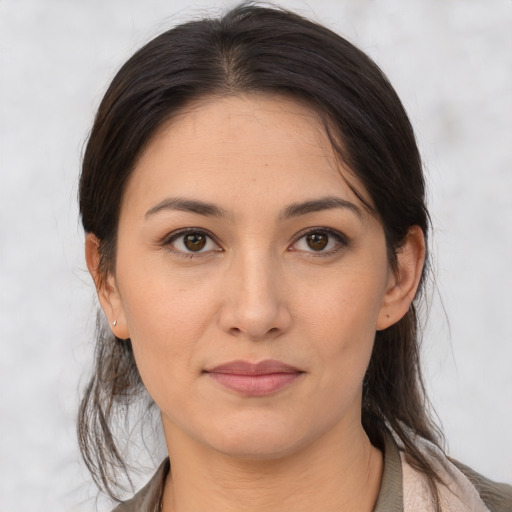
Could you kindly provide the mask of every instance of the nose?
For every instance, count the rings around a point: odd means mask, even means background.
[[[219,322],[221,329],[233,336],[242,337],[255,341],[276,338],[289,330],[292,321],[292,317],[286,299],[286,288],[282,278],[282,271],[271,258],[260,255],[246,258],[242,261],[233,262],[225,280],[225,288],[222,293],[225,299],[220,313]]]

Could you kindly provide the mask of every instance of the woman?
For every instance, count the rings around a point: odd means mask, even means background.
[[[143,491],[118,507],[118,511],[270,510],[482,510],[511,510],[511,487],[494,484],[444,457],[436,427],[430,419],[420,369],[416,311],[428,268],[426,245],[429,225],[420,158],[406,113],[384,75],[368,57],[330,30],[283,10],[242,5],[216,20],[201,20],[176,27],[151,41],[127,62],[114,79],[99,108],[84,157],[80,186],[80,205],[86,237],[86,259],[112,334],[99,327],[95,370],[80,407],[79,434],[83,456],[99,486],[114,498],[118,489],[115,469],[127,470],[113,433],[118,411],[148,393],[159,410],[169,457]]]

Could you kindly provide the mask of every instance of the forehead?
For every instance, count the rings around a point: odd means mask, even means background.
[[[253,94],[249,95],[205,99],[188,106],[160,129],[139,160],[130,179],[125,195],[130,202],[154,202],[158,197],[167,195],[191,197],[206,196],[211,199],[245,205],[249,201],[270,207],[301,200],[305,197],[335,193],[347,199],[357,200],[348,183],[361,191],[362,187],[341,163],[333,148],[319,114],[307,105],[285,97]]]

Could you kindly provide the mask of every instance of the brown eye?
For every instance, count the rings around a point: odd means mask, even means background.
[[[200,233],[191,233],[184,236],[183,241],[184,245],[189,251],[196,252],[200,251],[206,246],[207,238],[204,234]]]
[[[348,247],[349,243],[348,239],[343,233],[327,228],[323,229],[319,228],[317,229],[312,229],[299,238],[290,248],[290,250],[313,254],[314,253],[319,256],[330,256],[336,254],[344,248]]]
[[[316,233],[311,233],[306,236],[306,242],[308,247],[314,251],[320,251],[324,250],[327,246],[329,241],[329,237],[327,233],[315,232]]]
[[[190,231],[182,231],[174,236],[167,242],[176,252],[185,254],[189,256],[196,254],[208,253],[214,251],[219,251],[220,247],[215,242],[210,235],[202,231],[188,230]]]

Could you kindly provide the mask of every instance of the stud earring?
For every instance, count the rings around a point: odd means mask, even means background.
[[[117,320],[114,320],[112,324],[114,327],[117,325]]]

